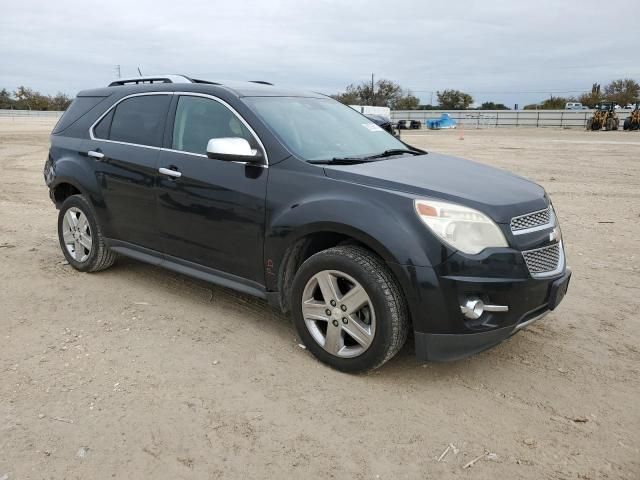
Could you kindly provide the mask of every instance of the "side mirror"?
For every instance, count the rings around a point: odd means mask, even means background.
[[[207,157],[213,159],[258,164],[263,164],[263,156],[259,151],[252,149],[249,143],[246,139],[238,137],[230,137],[226,138],[214,138],[209,140],[207,146]]]

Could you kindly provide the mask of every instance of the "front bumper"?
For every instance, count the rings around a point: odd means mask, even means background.
[[[505,250],[489,254],[484,261],[465,263],[466,259],[453,257],[437,268],[408,266],[389,264],[401,283],[408,302],[414,327],[416,355],[419,361],[444,361],[460,359],[474,354],[498,344],[545,315],[559,304],[563,297],[572,272],[564,266],[557,275],[545,278],[532,278],[519,252]],[[479,297],[487,304],[510,306],[508,312],[486,312],[476,320],[470,320],[461,313],[460,307],[468,297]]]
[[[450,361],[462,359],[490,348],[502,342],[524,328],[546,316],[551,311],[544,305],[542,308],[535,312],[531,318],[513,326],[504,327],[484,332],[465,334],[435,334],[415,332],[415,339],[416,357],[421,361]]]

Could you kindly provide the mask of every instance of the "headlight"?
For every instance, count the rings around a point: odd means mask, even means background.
[[[508,247],[507,242],[500,228],[488,217],[479,211],[460,205],[444,202],[416,199],[414,201],[415,209],[419,217],[432,232],[450,246],[467,254],[476,254],[489,247]]]

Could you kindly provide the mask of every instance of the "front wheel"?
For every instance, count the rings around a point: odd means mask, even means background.
[[[61,248],[66,259],[75,269],[84,272],[92,272],[102,270],[111,266],[116,258],[116,254],[108,249],[92,208],[83,195],[72,195],[65,200],[60,208],[58,220],[58,235]]]
[[[409,329],[409,317],[406,304],[396,281],[383,261],[365,248],[354,246],[339,246],[317,253],[305,261],[294,278],[291,303],[294,323],[299,335],[306,346],[318,359],[336,369],[352,373],[367,371],[378,367],[394,356],[405,343]]]

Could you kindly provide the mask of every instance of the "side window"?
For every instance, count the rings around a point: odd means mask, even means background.
[[[109,140],[160,147],[162,142],[163,128],[169,104],[171,99],[171,95],[145,95],[128,98],[117,105],[112,119],[109,134]]]
[[[172,149],[191,153],[206,154],[206,148],[209,140],[213,138],[238,137],[246,139],[253,148],[257,148],[256,142],[252,135],[238,117],[225,106],[218,102],[209,98],[190,96],[180,96],[178,103],[174,123]]]
[[[93,129],[93,133],[96,138],[103,139],[108,139],[113,116],[114,112],[113,108]]]

